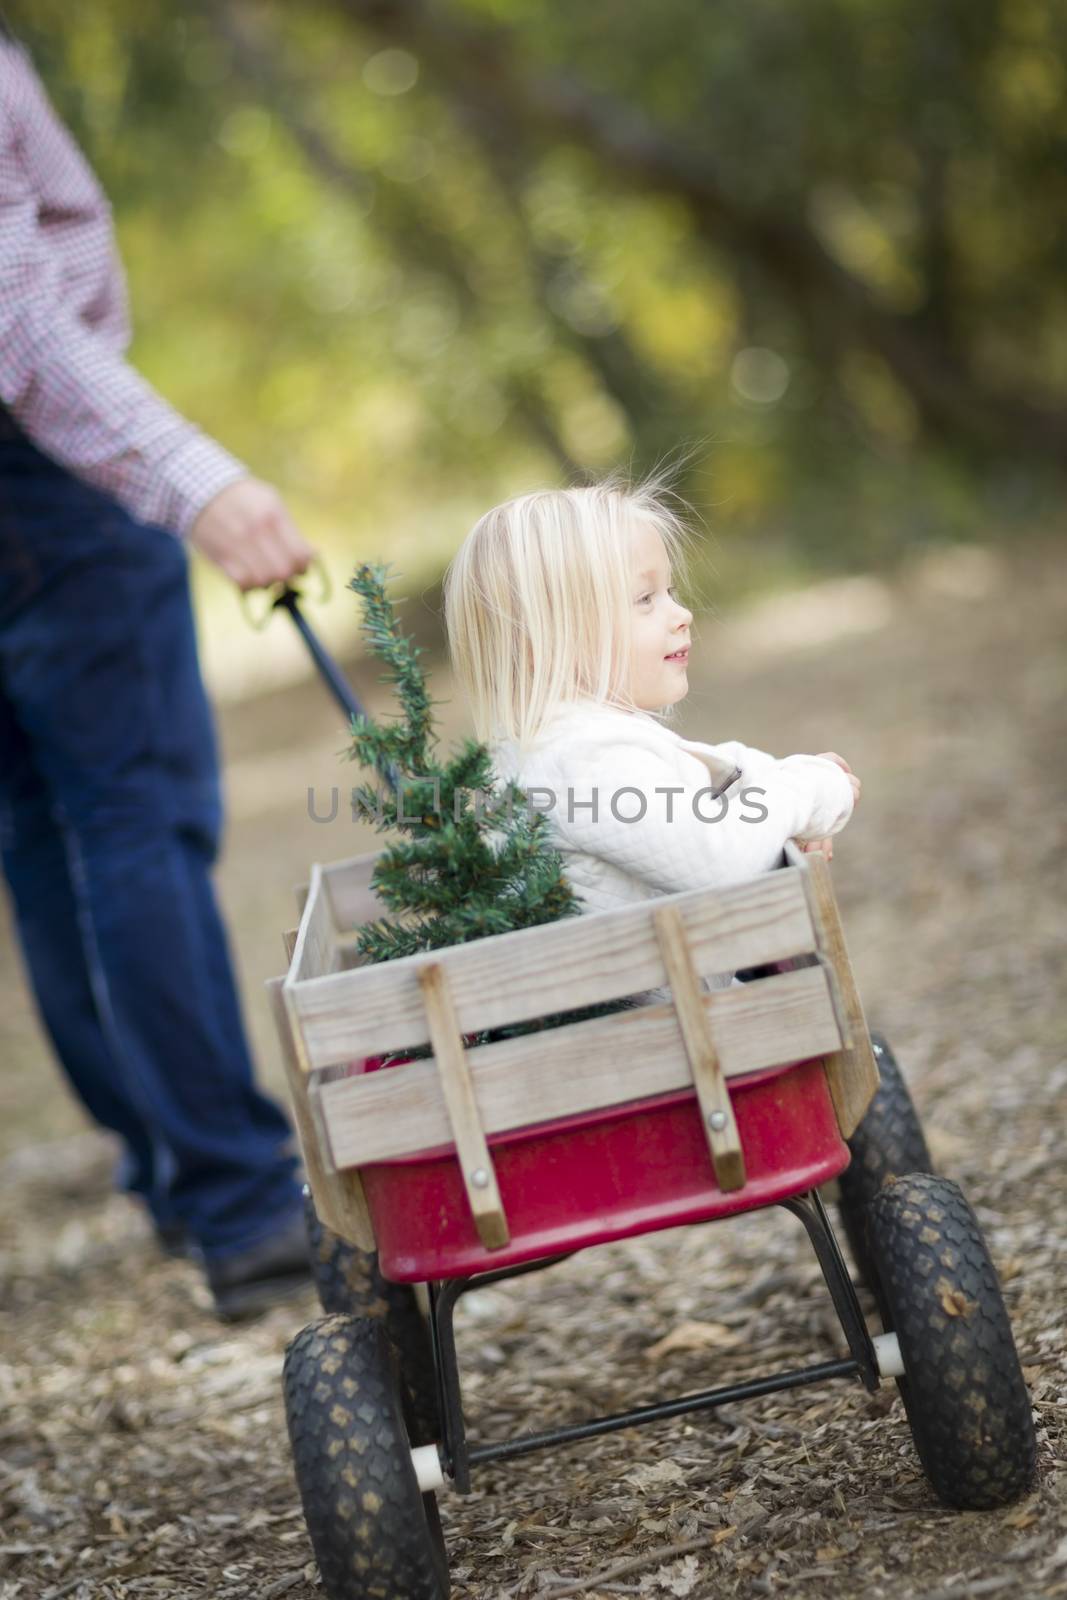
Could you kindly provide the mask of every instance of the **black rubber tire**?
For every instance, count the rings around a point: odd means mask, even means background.
[[[1030,1402],[997,1276],[975,1214],[956,1183],[932,1174],[914,1174],[888,1184],[868,1205],[868,1243],[878,1278],[884,1325],[898,1336],[905,1375],[897,1380],[921,1463],[936,1494],[946,1505],[973,1510],[996,1508],[1016,1499],[1032,1485],[1036,1468],[1036,1443]]]
[[[310,1192],[305,1192],[305,1212],[315,1284],[323,1311],[383,1321],[397,1350],[413,1408],[413,1444],[434,1443],[441,1435],[430,1331],[411,1284],[397,1284],[384,1279],[379,1269],[377,1252],[365,1252],[324,1226],[317,1216]]]
[[[434,1493],[420,1493],[411,1458],[410,1419],[396,1355],[382,1321],[334,1314],[304,1328],[288,1346],[284,1366],[284,1395],[295,1473],[311,1541],[328,1600],[360,1600],[372,1594],[383,1600],[446,1600],[449,1593],[447,1558]]]
[[[851,1153],[851,1163],[839,1177],[839,1213],[859,1276],[870,1289],[877,1291],[868,1247],[866,1208],[884,1186],[897,1178],[913,1172],[933,1173],[934,1169],[920,1120],[899,1065],[884,1036],[872,1031],[871,1040],[879,1073],[879,1087],[861,1122],[847,1142]]]

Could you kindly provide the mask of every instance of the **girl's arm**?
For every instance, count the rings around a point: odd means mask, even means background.
[[[855,805],[858,782],[852,782],[847,764],[828,755],[796,754],[781,758],[737,741],[727,741],[712,748],[734,762],[743,772],[742,784],[772,785],[784,783],[795,790],[799,812],[809,805],[807,817],[790,837],[803,842],[826,838],[841,830],[850,818]]]
[[[712,799],[710,777],[701,782],[697,757],[685,759],[695,776],[683,782],[675,765],[650,751],[631,745],[611,745],[582,755],[571,748],[556,763],[551,819],[563,845],[601,857],[666,894],[702,886],[729,886],[777,866],[787,839],[820,839],[843,828],[853,808],[853,791],[846,774],[834,763],[817,756],[795,756],[781,760],[733,741],[714,748],[741,768],[742,776],[720,799]]]

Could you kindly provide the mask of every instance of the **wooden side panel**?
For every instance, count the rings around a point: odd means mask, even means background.
[[[275,977],[266,984],[289,1088],[291,1103],[306,1172],[318,1216],[324,1225],[363,1250],[374,1250],[375,1243],[372,1225],[358,1173],[338,1173],[324,1156],[309,1102],[309,1081],[299,1062],[284,996],[284,979]]]
[[[356,930],[365,923],[388,913],[369,885],[374,867],[382,852],[380,850],[325,865],[323,870],[329,886],[337,927],[341,935]]]
[[[329,892],[322,867],[316,864],[312,867],[307,898],[302,915],[286,983],[291,988],[294,983],[311,978],[327,976],[337,970],[337,938]]]
[[[697,971],[705,976],[812,952],[816,939],[800,872],[784,868],[726,890],[697,890],[656,899],[625,910],[591,914],[401,960],[311,978],[301,966],[296,984],[290,984],[290,1002],[311,1070],[429,1042],[418,977],[419,967],[439,959],[447,975],[460,1030],[470,1033],[598,1003],[651,988],[662,982],[662,958],[652,920],[653,907],[676,904]]]
[[[421,967],[419,975],[425,1001],[440,1084],[467,1198],[482,1245],[489,1249],[504,1247],[510,1238],[493,1163],[479,1115],[465,1047],[456,1020],[443,970],[437,962]]]
[[[846,945],[828,862],[818,852],[803,852],[790,840],[786,858],[799,868],[808,899],[815,933],[816,951],[827,970],[832,997],[840,1019],[842,1043],[840,1048],[828,1055],[824,1064],[841,1134],[846,1140],[853,1133],[878,1088],[879,1077],[866,1019]]]
[[[674,1006],[668,1004],[628,1010],[468,1050],[467,1056],[483,1128],[489,1134],[692,1086],[692,1074]],[[840,1048],[840,1035],[823,968],[816,965],[701,996],[714,1045],[726,1079],[769,1066],[824,1055]],[[453,1134],[435,1062],[432,1058],[361,1076],[346,1077],[320,1086],[318,1098],[335,1165],[340,1169],[452,1144]]]
[[[654,921],[701,1111],[702,1122],[719,1187],[725,1192],[743,1188],[746,1177],[740,1138],[725,1079],[713,1037],[709,1013],[712,1000],[703,996],[687,945],[681,917],[676,906],[664,906],[654,912]]]

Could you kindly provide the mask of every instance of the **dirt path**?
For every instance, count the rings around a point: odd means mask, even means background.
[[[896,1393],[830,1385],[606,1438],[478,1473],[471,1497],[441,1496],[457,1596],[588,1594],[938,1597],[1067,1595],[1067,1487],[1061,1463],[1067,1407],[1064,1271],[1067,1217],[1063,1130],[1067,1099],[1066,583],[1062,550],[1035,544],[934,563],[888,590],[869,582],[798,599],[747,624],[708,628],[684,724],[695,737],[739,737],[773,751],[839,749],[865,780],[863,804],[834,854],[835,880],[868,1017],[892,1039],[912,1082],[937,1162],[966,1187],[1000,1268],[1040,1426],[1041,1480],[1031,1499],[998,1514],[954,1514],[938,1507],[921,1477]],[[27,1011],[7,938],[0,942],[5,1068],[0,1084],[0,1600],[116,1600],[136,1596],[307,1600],[319,1591],[289,1465],[277,1378],[287,1338],[315,1312],[309,1296],[236,1334],[214,1323],[194,1269],[157,1258],[138,1213],[109,1192],[111,1153],[69,1103]],[[842,1343],[797,1222],[775,1211],[716,1228],[682,1230],[592,1252],[535,1277],[471,1294],[457,1321],[472,1433],[485,1438],[841,1353]],[[368,847],[351,824],[310,822],[305,797],[355,776],[334,759],[344,740],[324,695],[314,685],[225,713],[231,824],[222,888],[240,958],[249,1016],[268,1082],[281,1087],[260,981],[281,968],[280,930],[293,920],[291,890],[308,864]],[[685,1322],[704,1325],[679,1347],[650,1358],[650,1348]],[[822,628],[820,646],[790,646],[796,625]]]

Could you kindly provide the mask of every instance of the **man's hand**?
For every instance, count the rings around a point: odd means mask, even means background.
[[[271,485],[249,476],[229,485],[210,500],[194,522],[187,538],[244,591],[288,580],[306,570],[315,553],[292,522],[281,497]]]

